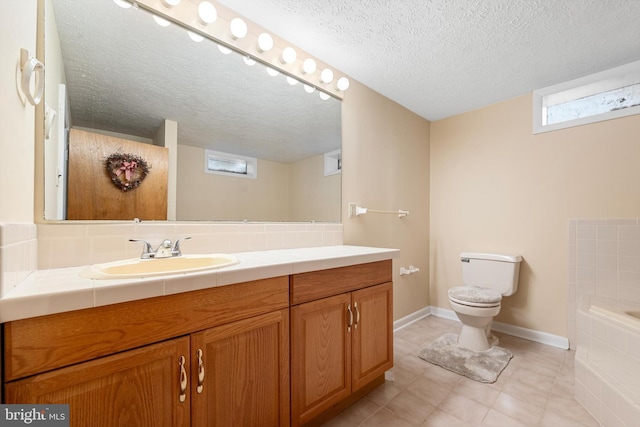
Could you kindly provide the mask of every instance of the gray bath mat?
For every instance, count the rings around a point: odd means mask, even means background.
[[[483,351],[475,351],[462,347],[457,346],[458,335],[450,333],[446,333],[430,343],[420,350],[418,356],[423,359],[431,363],[442,367],[446,369],[474,380],[485,383],[494,383],[500,374],[506,367],[513,356],[511,352],[503,348],[495,346]]]

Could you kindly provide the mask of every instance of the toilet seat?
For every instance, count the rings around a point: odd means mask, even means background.
[[[492,289],[484,288],[476,286],[460,286],[458,287],[450,288],[448,291],[449,300],[459,304],[472,307],[487,308],[500,306],[502,295],[498,292]]]

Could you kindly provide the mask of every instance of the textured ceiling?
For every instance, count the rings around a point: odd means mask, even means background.
[[[164,28],[156,24],[149,13],[135,8],[122,9],[109,0],[53,0],[53,6],[61,47],[70,102],[73,125],[127,134],[152,139],[165,119],[178,122],[178,143],[285,163],[332,151],[341,147],[341,102],[335,99],[321,100],[317,92],[308,95],[300,84],[290,85],[282,74],[271,78],[263,65],[246,66],[238,53],[223,55],[212,41],[192,42],[184,29],[174,25]]]
[[[430,120],[440,119],[531,92],[536,89],[594,73],[640,59],[640,0],[291,0],[219,0],[225,5],[400,104]]]

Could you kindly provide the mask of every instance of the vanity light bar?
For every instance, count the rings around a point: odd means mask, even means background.
[[[281,72],[290,77],[302,80],[306,91],[311,93],[318,89],[322,92],[340,98],[342,93],[350,87],[349,80],[346,76],[336,77],[333,70],[329,68],[318,69],[318,63],[312,58],[301,59],[294,48],[290,46],[285,47],[274,54],[273,52],[275,44],[273,36],[266,32],[261,32],[257,37],[253,48],[247,49],[246,38],[249,34],[249,27],[244,19],[239,17],[227,18],[223,16],[224,21],[228,20],[229,24],[227,32],[219,34],[220,23],[213,25],[218,19],[219,15],[216,6],[211,2],[206,0],[193,2],[177,0],[113,0],[121,7],[141,6],[153,14],[157,22],[161,24],[170,23],[170,19],[177,21],[179,25],[192,29],[188,35],[195,41],[200,41],[205,35],[216,41],[221,52],[228,53],[233,49],[237,50],[245,58],[245,62],[250,65],[258,61],[264,64],[273,73],[277,75]],[[223,6],[219,6],[225,16],[229,14]],[[189,18],[195,14],[197,19]]]

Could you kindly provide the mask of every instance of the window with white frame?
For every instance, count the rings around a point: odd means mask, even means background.
[[[606,120],[617,118],[640,113],[640,60],[633,63],[546,88],[534,91],[534,133],[544,132]]]
[[[257,159],[249,157],[232,154],[209,150],[205,150],[205,172],[207,173],[238,177],[257,179]]]

